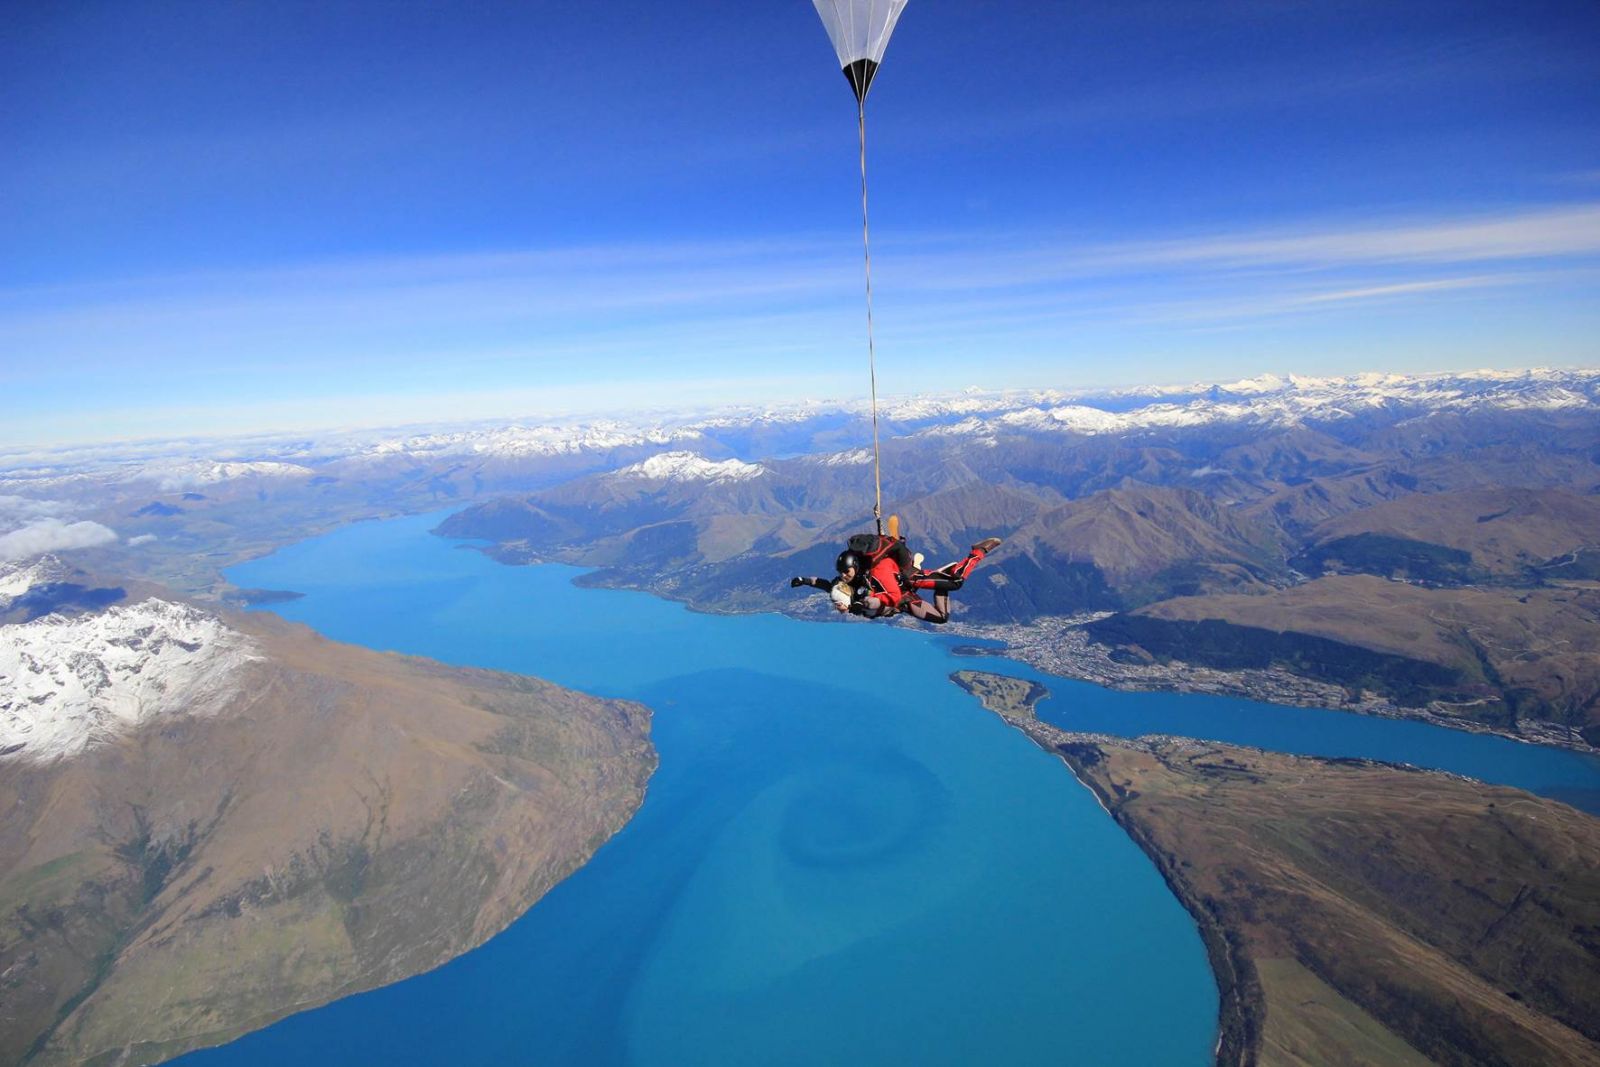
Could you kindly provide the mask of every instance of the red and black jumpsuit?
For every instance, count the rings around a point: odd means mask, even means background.
[[[867,580],[869,589],[866,614],[883,615],[905,612],[924,622],[941,625],[950,619],[949,594],[962,586],[967,575],[987,553],[976,545],[965,558],[932,571],[922,571],[915,568],[914,558],[902,538],[891,542],[885,537],[870,558]],[[935,594],[931,606],[918,595],[919,590]],[[873,599],[880,605],[875,612],[870,608]]]
[[[932,625],[949,622],[949,594],[962,586],[967,575],[986,554],[985,548],[977,546],[963,559],[932,571],[918,570],[904,539],[877,538],[869,549],[859,550],[865,564],[865,573],[856,575],[853,585],[849,613],[870,618],[882,618],[903,612]],[[805,585],[824,591],[831,590],[839,579],[793,578],[791,586]],[[922,591],[933,592],[935,601],[930,605],[917,594]]]

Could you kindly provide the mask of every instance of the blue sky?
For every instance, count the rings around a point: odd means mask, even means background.
[[[0,55],[0,378],[7,443],[587,411],[866,392],[853,103],[812,6],[803,0],[490,4],[126,3],[15,6]],[[1222,379],[1272,370],[1310,374],[1600,363],[1600,9],[1592,1],[1491,3],[1382,0],[1100,3],[910,0],[869,103],[880,385],[886,392]]]

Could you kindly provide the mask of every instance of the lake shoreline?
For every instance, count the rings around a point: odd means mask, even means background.
[[[1419,722],[1466,733],[1492,736],[1535,746],[1600,757],[1600,748],[1547,724],[1530,724],[1521,732],[1437,712],[1428,707],[1408,707],[1370,694],[1353,701],[1340,687],[1312,681],[1283,670],[1230,670],[1186,664],[1167,666],[1135,666],[1120,664],[1089,642],[1067,648],[1046,649],[1042,640],[1018,640],[1018,631],[1029,627],[954,623],[951,632],[976,639],[1000,642],[1003,647],[984,649],[967,646],[953,650],[958,656],[1010,658],[1057,677],[1088,683],[1118,692],[1167,692],[1237,697],[1268,704],[1322,709],[1387,719]],[[1061,617],[1043,621],[1056,634],[1078,627],[1079,617]]]
[[[601,1062],[633,1045],[676,1063],[686,1041],[730,1049],[815,1048],[794,1062],[839,1062],[841,1048],[922,1050],[921,1062],[970,1062],[980,1048],[1016,1064],[1054,1060],[1052,1016],[1069,1020],[1097,1063],[1130,1048],[1140,1062],[1194,1064],[1210,1056],[1216,988],[1190,918],[1123,834],[1103,821],[1070,781],[959,708],[966,698],[948,687],[949,646],[922,633],[801,627],[779,613],[718,619],[657,597],[583,590],[570,566],[509,570],[422,533],[417,522],[342,532],[230,574],[240,587],[292,589],[307,595],[274,607],[335,640],[536,677],[658,710],[660,768],[637,818],[569,882],[462,963],[293,1017],[193,1062],[250,1065],[288,1060],[335,1063],[340,1042],[359,1041],[374,1059],[428,1052],[427,1062],[502,1062],[505,1048],[549,1050],[555,1062]],[[893,681],[888,690],[861,674],[845,683],[818,669],[876,649]],[[1164,1026],[1127,1031],[1118,1022],[1146,995],[1162,999]],[[972,989],[971,974],[1005,975],[1026,987]],[[1067,1007],[1052,992],[1099,971]],[[422,1002],[456,1032],[446,1034],[415,1009]],[[730,997],[743,1006],[745,1023],[727,1019]],[[823,1006],[833,1024],[819,1033],[814,1021]],[[1098,877],[1077,877],[1086,861]]]
[[[1206,911],[1195,892],[1183,879],[1179,859],[1162,849],[1124,815],[1111,797],[1067,753],[1075,745],[1090,749],[1102,743],[1135,744],[1139,742],[1094,733],[1066,731],[1043,722],[1033,713],[1037,703],[1050,695],[1048,688],[1036,682],[1027,682],[1028,689],[1021,693],[997,691],[990,680],[1003,677],[959,670],[948,675],[952,682],[975,698],[985,708],[1059,760],[1085,789],[1094,795],[1101,808],[1152,862],[1169,890],[1189,914],[1201,938],[1218,991],[1219,1003],[1214,1061],[1220,1067],[1242,1064],[1264,1021],[1264,1006],[1253,966],[1215,917]]]
[[[1122,692],[1163,692],[1240,697],[1268,704],[1331,710],[1388,719],[1413,721],[1468,733],[1492,736],[1542,747],[1600,757],[1600,748],[1551,724],[1525,724],[1523,731],[1510,730],[1421,707],[1409,707],[1366,692],[1354,700],[1340,687],[1303,678],[1285,670],[1230,670],[1189,664],[1140,667],[1115,662],[1105,650],[1084,639],[1060,645],[1059,638],[1093,616],[1045,616],[1026,624],[965,623],[957,620],[937,629],[897,618],[889,624],[924,632],[998,642],[1003,646],[992,650],[958,649],[956,654],[1014,659],[1049,674]],[[722,608],[708,605],[657,584],[627,580],[624,576],[592,569],[575,581],[581,587],[643,592],[680,605],[697,614],[729,617],[772,612],[803,622],[874,624],[869,620],[836,617],[832,612],[796,610],[772,604]],[[560,561],[520,557],[498,545],[475,545],[471,548],[506,566],[526,566]],[[1057,648],[1045,647],[1051,637],[1059,639]]]
[[[706,666],[735,671],[751,670],[757,660],[768,660],[779,677],[811,677],[807,664],[838,661],[877,648],[889,657],[884,661],[906,667],[925,658],[927,649],[940,652],[926,664],[941,667],[921,699],[900,711],[913,738],[924,738],[962,729],[959,724],[969,714],[960,709],[966,697],[954,696],[954,705],[943,705],[932,689],[949,690],[948,673],[962,664],[951,653],[951,636],[975,642],[992,635],[957,626],[933,629],[906,622],[891,628],[873,627],[865,620],[835,617],[820,598],[797,599],[794,608],[815,608],[809,615],[779,611],[755,611],[752,604],[737,610],[704,611],[660,590],[628,590],[654,594],[637,600],[628,595],[587,598],[568,603],[572,592],[605,587],[620,592],[627,588],[593,580],[592,575],[570,565],[554,565],[541,577],[537,566],[502,573],[493,560],[472,563],[486,554],[430,536],[419,538],[418,522],[409,522],[389,533],[382,529],[354,530],[331,538],[320,547],[300,549],[275,564],[264,563],[233,575],[243,587],[303,590],[309,596],[281,605],[285,613],[318,625],[319,607],[333,591],[356,613],[346,618],[344,605],[333,615],[341,624],[333,629],[339,639],[480,665],[552,677],[573,688],[625,698],[640,698],[645,690],[635,691],[636,682],[618,689],[620,668],[624,675],[660,671],[674,678],[705,649],[714,650]],[[1425,724],[1414,724],[1415,731],[1379,726],[1372,716],[1364,726],[1354,718],[1341,722],[1299,709],[1258,708],[1237,702],[1196,702],[1175,715],[1163,707],[1170,702],[1189,704],[1175,696],[1112,698],[1109,687],[1102,692],[1082,688],[1071,698],[1080,730],[1101,732],[1108,738],[1127,733],[1162,733],[1229,737],[1273,749],[1326,749],[1325,731],[1341,735],[1329,755],[1379,755],[1392,760],[1412,760],[1431,765],[1435,755],[1427,745],[1440,745],[1444,765],[1495,778],[1502,764],[1458,752],[1464,746],[1477,754],[1491,744],[1489,737],[1467,745],[1462,731],[1451,731],[1454,743],[1441,734],[1433,741],[1410,735],[1427,731]],[[1165,859],[1152,855],[1153,841],[1147,843],[1135,835],[1131,824],[1115,817],[1115,803],[1074,775],[1119,826],[1115,830],[1094,815],[1085,797],[1065,785],[1066,797],[1051,789],[1052,801],[1048,808],[1017,803],[1014,797],[1001,804],[960,806],[958,810],[1004,812],[1000,825],[1009,826],[1030,806],[1027,822],[1057,822],[1049,816],[1063,800],[1076,805],[1075,835],[1107,840],[1107,855],[1122,854],[1143,873],[1127,876],[1128,887],[1145,886],[1147,896],[1164,898],[1156,910],[1167,914],[1174,930],[1166,945],[1186,944],[1195,973],[1191,982],[1197,998],[1202,982],[1207,994],[1203,1006],[1186,1002],[1193,1016],[1183,1033],[1192,1035],[1191,1052],[1182,1059],[1153,1058],[1145,1062],[1196,1062],[1220,1049],[1236,1047],[1248,1037],[1248,1012],[1218,996],[1222,975],[1234,975],[1232,987],[1242,997],[1248,994],[1247,973],[1231,964],[1226,936],[1208,929],[1177,881],[1185,873],[1171,849]],[[897,787],[886,794],[876,787],[861,794],[863,814],[879,810],[869,798],[914,797],[919,776],[904,776],[924,759],[920,754],[907,763],[879,764],[876,756],[866,764],[847,764],[845,770],[820,757],[832,751],[839,738],[852,736],[862,723],[874,730],[887,710],[871,697],[871,716],[845,714],[840,722],[819,730],[816,751],[796,754],[794,766],[808,776],[822,774],[828,784],[815,795],[833,799],[839,792],[838,785],[856,783],[869,766],[873,775],[888,773],[887,783]],[[1037,951],[1054,958],[1048,931],[1055,929],[1063,906],[1056,888],[1075,885],[1081,880],[1070,872],[1019,902],[1025,906],[1015,912]],[[583,659],[572,654],[576,638],[581,645],[588,630],[572,631],[581,622],[609,647],[615,647],[619,634],[651,635],[640,648],[642,661],[633,656],[601,668],[582,667]],[[528,957],[507,946],[527,943],[528,931],[557,924],[564,939],[576,912],[557,901],[555,912],[534,910],[498,949],[485,948],[506,958],[506,964],[521,973]],[[638,879],[620,874],[621,867],[636,868],[642,841],[637,830],[625,847],[627,858],[613,850],[608,861],[589,866],[585,895],[608,878],[631,888]],[[1125,954],[1138,951],[1137,943],[1113,936],[1101,948],[1124,961],[1125,975],[1101,974],[1096,996],[1129,974],[1139,974],[1137,998],[1150,996],[1151,972],[1135,966]],[[1073,930],[1067,942],[1082,947],[1106,936],[1118,920],[1105,912],[1129,909],[1134,896],[1122,895],[1082,914],[1100,916],[1089,930]],[[1000,669],[1020,671],[1021,676],[1009,679],[1030,705],[1042,701],[1054,686],[1054,675],[1030,677],[1033,669],[1019,660]],[[311,1014],[315,1022],[287,1024],[282,1032],[312,1033],[342,1029],[352,1017],[359,1020],[362,1009],[353,1007]],[[1012,790],[1012,776],[998,773],[999,762],[982,769],[968,768],[963,794],[977,797],[992,789]],[[447,636],[475,620],[491,620],[487,630],[496,637],[485,660],[482,642],[466,638],[466,629],[454,640]],[[393,588],[390,575],[411,567],[417,551],[426,562],[416,568],[418,590]],[[702,736],[725,748],[729,730],[751,718],[743,711]],[[870,629],[858,631],[817,627],[790,633],[785,628],[793,621],[827,621],[839,626],[869,625]],[[1536,762],[1541,765],[1571,758],[1529,753],[1524,757],[1503,748],[1496,758]],[[542,662],[557,669],[554,674],[534,667],[526,653],[541,642],[551,642]],[[1020,777],[1060,775],[1028,754],[1029,745],[1022,751],[1022,763],[1032,763],[1034,770]],[[557,967],[549,971],[552,991],[567,985],[571,968]],[[805,731],[812,715],[770,720]],[[1002,760],[1019,753],[1001,734],[995,758]],[[815,819],[821,809],[809,802],[797,807],[795,818]],[[423,979],[409,989],[441,991],[451,983]],[[475,991],[458,1008],[463,1017],[485,998]],[[1026,870],[1033,871],[1049,852],[1029,849]],[[941,704],[950,714],[940,714],[938,724],[927,722],[927,707]],[[1562,781],[1560,772],[1531,777],[1532,789],[1549,780]],[[1077,865],[1092,853],[1079,846],[1066,853]],[[825,806],[832,818],[855,817],[849,805],[837,809]],[[673,998],[682,994],[663,991],[677,988],[651,986],[652,996]],[[813,701],[817,714],[835,706],[834,698]],[[926,875],[908,883],[919,891],[933,883]],[[760,836],[762,842],[795,841],[785,834]],[[836,827],[813,835],[814,840],[834,840]],[[1512,780],[1530,782],[1529,774],[1507,768]],[[766,722],[768,699],[757,697],[761,721]],[[665,851],[678,863],[683,849],[676,843]],[[886,827],[904,826],[888,807]],[[635,982],[651,983],[651,972],[641,968]],[[764,727],[759,740],[763,750],[773,747]],[[869,1031],[881,1034],[884,1020],[873,1019]],[[909,802],[904,811],[925,811],[926,804]],[[1109,866],[1100,866],[1092,882],[1103,881]],[[663,720],[680,726],[686,721],[676,713]],[[833,652],[802,652],[814,643]],[[1594,777],[1578,777],[1577,786],[1588,788]],[[1105,1007],[1093,1010],[1094,1020],[1107,1018]],[[543,1021],[559,1032],[561,1021],[553,1017]],[[704,681],[689,682],[691,692],[701,692]],[[1134,1040],[1130,1034],[1115,1034],[1113,1042]],[[666,646],[681,645],[680,654],[667,655]],[[425,546],[423,540],[447,550],[441,553]],[[529,604],[543,605],[546,610],[525,611]],[[1146,705],[1164,706],[1153,716]],[[703,634],[721,634],[717,639],[701,640]],[[519,623],[511,632],[503,628],[513,620]],[[989,728],[979,720],[976,728],[985,733]],[[879,901],[881,892],[863,898]],[[1093,705],[1104,705],[1100,712],[1090,712]],[[389,1041],[387,1033],[371,1037]],[[742,890],[734,899],[749,899]],[[896,908],[897,923],[905,909]],[[1008,1001],[996,1007],[1015,1008]],[[600,924],[610,929],[611,918]],[[805,877],[816,877],[809,867]],[[1154,873],[1145,864],[1156,863]]]
[[[1038,682],[975,671],[955,671],[949,679],[1065,765],[1152,863],[1197,925],[1220,993],[1215,1063],[1224,1067],[1253,1062],[1268,1051],[1301,1062],[1396,1062],[1515,1059],[1534,1051],[1541,1062],[1588,1063],[1600,1033],[1582,1020],[1600,976],[1573,935],[1593,913],[1594,867],[1571,860],[1600,838],[1596,820],[1554,801],[1455,774],[1377,760],[1287,755],[1257,748],[1162,735],[1129,738],[1064,730],[1039,720],[1034,709],[1050,693]],[[1408,846],[1374,854],[1366,827],[1375,825]],[[1529,970],[1528,939],[1542,946],[1538,958],[1579,961]],[[1496,864],[1484,865],[1483,856],[1500,856],[1520,889],[1510,894]],[[1538,916],[1513,918],[1530,892],[1543,902]],[[1414,786],[1432,778],[1425,797]]]

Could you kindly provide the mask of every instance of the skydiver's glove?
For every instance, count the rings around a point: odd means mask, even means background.
[[[790,581],[790,588],[797,588],[804,584],[803,580],[799,577],[792,577]]]

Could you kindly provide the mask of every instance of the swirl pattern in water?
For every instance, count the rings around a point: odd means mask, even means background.
[[[794,785],[779,825],[779,841],[784,857],[797,866],[841,871],[884,863],[926,846],[945,816],[950,794],[927,768],[897,753],[880,753],[875,759],[822,766]]]

